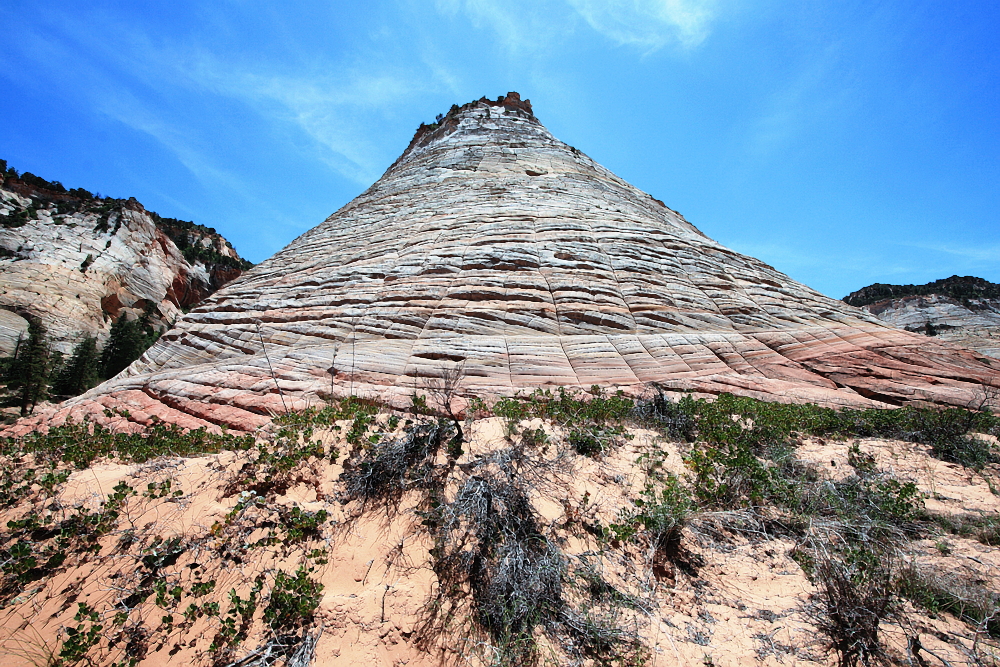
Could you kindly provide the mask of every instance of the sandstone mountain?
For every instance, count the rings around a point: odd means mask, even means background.
[[[105,339],[115,318],[125,315],[131,319],[150,311],[152,325],[164,330],[186,310],[250,268],[225,239],[208,227],[162,217],[145,209],[138,201],[96,197],[86,190],[66,188],[28,173],[18,174],[4,163],[0,169],[0,355],[10,354],[20,334],[28,328],[24,315],[36,316],[46,325],[54,348],[66,354],[85,334]]]
[[[896,285],[875,283],[843,298],[846,303],[859,307],[884,321],[900,328],[936,337],[996,358],[1000,358],[1000,285],[975,277],[952,277],[921,285]]]
[[[462,373],[461,396],[508,395],[541,387],[617,387],[637,394],[650,384],[710,394],[729,392],[755,397],[838,406],[899,405],[915,401],[967,406],[983,385],[1000,386],[1000,361],[890,326],[870,314],[812,290],[758,260],[736,253],[708,238],[681,215],[551,135],[534,116],[529,102],[512,93],[495,101],[483,99],[453,109],[436,123],[421,126],[405,151],[374,185],[306,234],[196,307],[125,373],[64,406],[52,423],[89,414],[99,419],[107,407],[126,408],[140,424],[154,417],[189,426],[213,424],[252,430],[284,410],[351,393],[401,404],[441,376]]]

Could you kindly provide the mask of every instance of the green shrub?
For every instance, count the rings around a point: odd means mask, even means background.
[[[263,586],[263,576],[257,576],[246,600],[240,597],[234,588],[229,591],[230,606],[225,617],[221,619],[220,628],[209,650],[213,652],[221,650],[225,647],[238,645],[248,636],[258,605],[260,592]]]
[[[578,429],[570,432],[567,440],[575,452],[583,456],[594,457],[604,452],[605,446],[599,435],[590,430]]]
[[[1000,433],[1000,418],[987,412],[952,408],[943,409],[906,407],[889,409],[831,409],[809,404],[790,404],[767,402],[722,393],[714,400],[694,399],[686,395],[676,402],[669,401],[662,391],[652,399],[637,406],[634,414],[664,428],[669,437],[691,442],[698,440],[715,445],[735,445],[748,448],[753,454],[788,440],[792,434],[839,437],[874,437],[900,439],[930,445],[936,457],[978,469],[987,463],[1000,461],[997,450],[985,441],[968,435],[972,432]]]
[[[0,454],[11,456],[34,454],[42,461],[65,464],[81,469],[87,468],[98,457],[114,458],[126,462],[141,463],[159,456],[191,456],[229,450],[246,450],[254,444],[252,435],[214,434],[203,428],[187,430],[172,424],[158,423],[138,433],[120,433],[90,422],[82,422],[53,427],[46,433],[34,432],[22,438],[0,438]]]
[[[620,541],[626,541],[639,535],[639,527],[643,529],[642,534],[647,537],[654,553],[662,557],[669,557],[675,550],[680,541],[681,531],[695,507],[694,499],[676,476],[668,474],[659,486],[653,482],[647,483],[640,497],[634,501],[635,509],[623,513],[618,523],[612,524],[602,531],[607,536]]]
[[[579,424],[586,423],[603,424],[610,421],[620,421],[629,417],[636,404],[621,391],[609,396],[604,394],[603,390],[595,384],[589,395],[575,392],[559,387],[556,391],[537,389],[527,397],[501,398],[488,408],[482,403],[476,403],[479,410],[487,410],[515,425],[522,420],[535,417],[550,420],[562,424]]]
[[[764,464],[745,442],[727,442],[718,444],[697,444],[683,459],[690,472],[689,477],[695,497],[704,505],[720,508],[732,508],[758,504],[781,493],[784,481],[772,467]]]
[[[669,438],[686,442],[693,442],[696,436],[697,428],[696,418],[698,405],[690,395],[685,394],[676,402],[669,399],[661,389],[657,387],[657,395],[650,400],[639,404],[635,409],[637,416],[647,421],[651,421],[656,425],[663,429]]]
[[[314,613],[322,596],[323,585],[309,579],[309,571],[304,567],[300,567],[293,576],[281,571],[277,572],[267,606],[264,611],[264,618],[278,635],[289,633],[311,623]]]
[[[891,477],[862,477],[854,476],[849,478],[822,486],[829,510],[840,518],[856,521],[862,518],[868,523],[897,527],[916,521],[923,516],[923,496],[913,482],[902,482]]]

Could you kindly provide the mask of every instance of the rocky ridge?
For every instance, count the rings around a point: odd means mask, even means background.
[[[211,229],[183,221],[163,218],[145,209],[138,201],[95,197],[83,189],[69,190],[29,174],[0,169],[0,355],[11,353],[18,338],[27,328],[26,316],[36,316],[46,325],[54,348],[66,354],[86,334],[105,339],[114,320],[124,314],[132,320],[149,310],[154,327],[166,330],[182,313],[242,273],[248,266],[225,239]]]
[[[860,307],[883,321],[905,330],[933,336],[995,358],[1000,358],[1000,286],[980,278],[954,276],[923,285],[901,285],[875,284],[859,290],[844,298],[844,302]]]
[[[657,199],[633,187],[579,151],[553,137],[534,116],[529,102],[512,93],[495,101],[484,99],[454,108],[436,123],[422,126],[402,155],[374,185],[309,232],[196,307],[125,373],[43,418],[48,424],[89,415],[99,420],[107,407],[125,408],[140,425],[156,418],[188,426],[260,427],[276,413],[353,393],[399,405],[446,377],[463,376],[457,394],[466,396],[503,395],[555,386],[585,389],[597,384],[639,394],[653,382],[669,389],[714,394],[729,392],[767,399],[837,406],[898,405],[915,402],[968,405],[983,386],[1000,386],[1000,362],[940,341],[897,329],[870,314],[812,290],[762,262],[719,245]],[[33,428],[39,421],[21,423],[18,430]]]

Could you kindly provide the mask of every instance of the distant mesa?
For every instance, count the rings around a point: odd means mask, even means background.
[[[0,355],[11,355],[19,336],[27,329],[27,317],[37,317],[46,327],[55,349],[67,355],[86,334],[104,342],[114,321],[122,315],[133,320],[146,314],[153,327],[164,330],[186,311],[252,266],[238,255],[229,242],[210,227],[162,216],[147,210],[137,200],[102,197],[81,188],[66,189],[59,181],[49,181],[29,173],[20,173],[0,161]]]
[[[376,183],[320,224],[198,305],[125,373],[34,422],[21,422],[19,430],[87,415],[101,421],[105,408],[123,408],[137,424],[159,418],[186,426],[214,425],[249,430],[267,423],[274,414],[352,393],[402,406],[446,375],[460,369],[462,397],[508,395],[540,388],[588,389],[593,385],[639,394],[655,383],[671,390],[714,394],[729,392],[766,399],[837,406],[895,406],[913,403],[968,405],[983,385],[1000,387],[1000,361],[889,325],[868,312],[819,294],[758,260],[733,251],[708,238],[682,216],[551,135],[516,92],[496,100],[482,99],[456,107],[419,128],[409,146]]]
[[[1000,358],[1000,286],[978,277],[956,275],[922,285],[899,285],[876,283],[852,293],[843,299],[848,304],[860,307],[885,322],[906,330],[937,337],[994,358]]]

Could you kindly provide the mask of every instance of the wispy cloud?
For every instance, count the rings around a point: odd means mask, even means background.
[[[711,25],[719,13],[719,0],[531,0],[435,0],[439,12],[452,15],[463,13],[477,28],[491,28],[496,34],[499,42],[510,52],[530,52],[544,49],[562,41],[575,23],[584,22],[593,30],[620,45],[634,47],[645,54],[673,44],[690,49],[702,43],[709,34]]]
[[[385,145],[382,130],[388,117],[399,112],[400,101],[455,87],[454,77],[446,66],[416,59],[409,63],[394,57],[392,33],[372,33],[367,43],[350,53],[302,53],[291,47],[249,60],[237,49],[211,42],[197,43],[180,35],[168,40],[136,21],[93,11],[78,21],[58,10],[47,13],[48,31],[26,25],[18,34],[18,49],[27,52],[36,65],[44,64],[54,78],[67,79],[62,72],[76,71],[76,81],[67,80],[87,106],[153,138],[167,149],[201,182],[239,189],[239,179],[217,166],[219,161],[206,150],[206,136],[200,136],[187,108],[161,106],[161,100],[191,99],[208,108],[234,100],[258,118],[261,127],[298,131],[312,142],[308,150],[347,179],[364,186],[377,179],[399,151],[399,145]],[[110,43],[91,27],[98,23],[120,37]]]
[[[137,26],[123,26],[119,33],[126,36],[119,40],[113,49],[75,26],[63,24],[62,29],[108,60],[118,72],[127,72],[128,79],[115,78],[95,66],[91,79],[104,82],[87,94],[94,108],[156,139],[169,150],[200,180],[239,188],[239,180],[212,165],[213,160],[203,151],[204,138],[178,129],[177,110],[159,110],[143,91],[187,90],[199,96],[207,93],[243,104],[267,126],[284,125],[298,130],[312,141],[315,155],[344,177],[360,185],[368,185],[378,178],[396,152],[381,144],[378,127],[402,100],[451,85],[447,71],[418,62],[395,65],[374,53],[357,56],[347,63],[321,57],[285,62],[258,60],[251,63],[204,46],[195,47],[182,41],[153,43],[149,35]]]
[[[837,77],[836,71],[840,62],[843,46],[836,41],[825,46],[804,63],[796,73],[772,94],[749,137],[751,148],[756,154],[767,155],[784,147],[806,128],[812,126],[826,111],[848,103],[850,86],[842,79],[839,86],[831,86],[831,80]]]
[[[426,72],[417,70],[398,70],[350,71],[337,76],[314,74],[296,75],[277,71],[239,70],[203,55],[194,76],[198,83],[226,96],[242,100],[260,113],[292,123],[323,148],[320,158],[344,176],[362,185],[369,184],[378,177],[387,165],[383,148],[377,141],[378,134],[369,127],[389,109],[413,94],[434,88],[435,83]]]
[[[180,163],[205,186],[221,185],[244,196],[252,195],[252,191],[243,180],[233,173],[217,166],[205,153],[197,148],[199,144],[198,138],[155,112],[151,106],[124,89],[117,89],[110,86],[103,88],[102,96],[95,96],[92,102],[94,109],[133,129],[148,135],[173,154]]]
[[[718,2],[714,0],[566,0],[594,30],[623,45],[633,46],[647,52],[657,50],[671,43],[676,43],[688,48],[696,46],[703,42],[709,34],[710,25],[718,15]]]
[[[953,244],[937,244],[901,243],[905,246],[922,249],[963,258],[971,263],[1000,263],[1000,245],[964,246]]]
[[[498,45],[509,54],[517,55],[534,54],[556,47],[565,38],[571,26],[573,11],[563,0],[436,0],[435,6],[440,14],[446,16],[464,16],[476,29],[491,30],[494,34]]]

